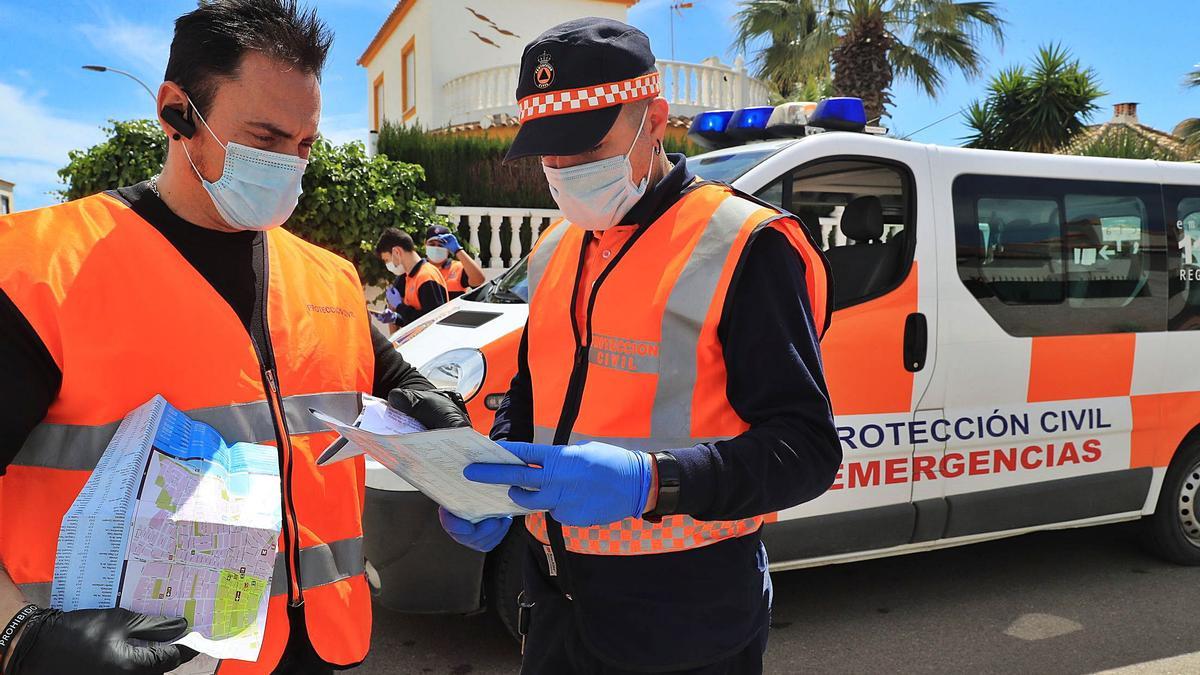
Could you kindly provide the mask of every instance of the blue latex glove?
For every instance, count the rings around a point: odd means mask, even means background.
[[[512,523],[512,517],[503,517],[487,518],[475,524],[454,515],[440,506],[438,512],[439,520],[445,532],[459,544],[480,552],[489,552],[503,540]]]
[[[380,312],[372,312],[378,321],[384,324],[395,324],[399,322],[400,318],[398,314],[391,310]]]
[[[448,249],[449,255],[453,257],[460,251],[462,250],[462,247],[454,234],[443,234],[434,238]]]
[[[399,290],[393,286],[389,286],[385,292],[385,298],[388,305],[393,309],[398,308],[402,303],[403,299]]]
[[[649,493],[652,474],[652,460],[649,455],[598,442],[565,446],[499,441],[501,445],[528,464],[535,464],[541,467],[491,464],[470,464],[464,470],[464,477],[476,482],[513,486],[508,493],[513,501],[523,507],[538,510],[546,510],[561,523],[574,526],[587,526],[607,524],[643,514]]]

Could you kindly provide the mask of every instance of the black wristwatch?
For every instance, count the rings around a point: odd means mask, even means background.
[[[656,504],[654,509],[643,516],[644,520],[655,523],[660,522],[664,516],[675,514],[679,502],[681,473],[677,459],[667,451],[651,453],[656,463],[658,487]]]

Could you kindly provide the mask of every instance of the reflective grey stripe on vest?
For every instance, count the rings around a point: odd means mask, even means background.
[[[301,579],[305,590],[324,585],[364,573],[365,567],[362,536],[302,549],[300,553]],[[19,584],[18,588],[27,601],[49,608],[52,584],[48,582]],[[277,553],[272,577],[271,596],[287,594],[287,577],[284,553]]]
[[[363,552],[363,541],[362,536],[304,548],[300,552],[300,578],[304,591],[365,573],[365,560]],[[270,595],[283,595],[287,593],[287,579],[285,555],[281,552],[276,555]]]
[[[27,601],[38,605],[39,607],[46,608],[50,607],[51,588],[52,584],[48,582],[34,583],[17,584],[18,589]]]
[[[673,287],[667,301],[662,319],[657,382],[652,412],[650,436],[655,439],[682,439],[690,436],[691,428],[692,399],[697,379],[697,350],[701,331],[717,289],[729,252],[746,220],[763,206],[734,196],[723,200],[712,215]],[[771,218],[755,227],[763,227]]]
[[[556,224],[552,224],[549,230],[545,232],[537,244],[536,250],[530,256],[528,266],[528,290],[530,300],[542,278],[550,260],[570,225],[566,219],[562,219]]]
[[[118,421],[94,426],[44,423],[35,428],[13,460],[12,465],[74,470],[90,470],[95,467],[119,425]],[[188,417],[214,427],[227,442],[274,442],[276,438],[269,406],[265,401],[183,411]],[[332,392],[284,397],[284,410],[289,431],[295,436],[327,431],[326,427],[308,412],[309,406],[326,412],[337,418],[352,422],[360,409],[360,395],[356,392]]]

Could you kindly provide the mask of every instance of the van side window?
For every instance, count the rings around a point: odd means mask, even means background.
[[[908,226],[912,218],[911,180],[907,171],[896,165],[875,160],[835,159],[821,161],[800,167],[759,191],[757,196],[798,216],[804,225],[821,244],[829,261],[833,279],[834,309],[840,309],[880,296],[898,285],[910,269],[913,249]]]
[[[956,178],[953,188],[957,265],[961,282],[1006,332],[1016,336],[1083,334],[1163,330],[1167,289],[1164,266],[1166,242],[1157,185],[969,175]]]
[[[1170,330],[1200,330],[1200,187],[1164,186],[1164,195],[1167,220],[1175,250],[1169,257],[1168,270],[1170,281],[1170,299],[1168,309],[1168,321]]]

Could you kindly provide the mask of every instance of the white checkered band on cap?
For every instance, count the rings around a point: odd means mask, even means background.
[[[614,83],[594,85],[582,88],[534,94],[518,101],[519,119],[521,123],[538,118],[600,109],[657,96],[661,93],[661,82],[659,73],[656,72]]]

